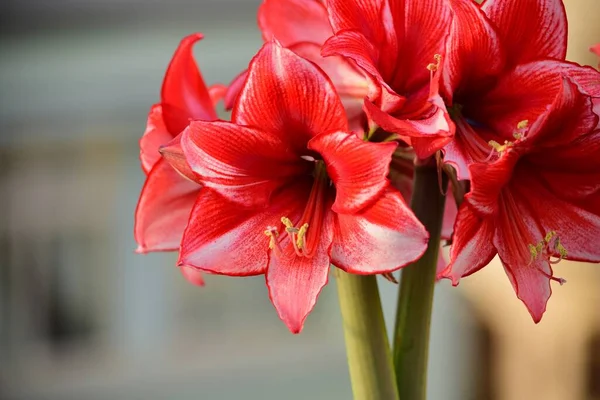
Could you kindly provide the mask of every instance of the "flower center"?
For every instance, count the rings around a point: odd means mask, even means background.
[[[328,188],[328,179],[324,162],[315,160],[314,180],[312,188],[303,213],[295,225],[288,217],[284,216],[280,219],[284,227],[284,231],[288,236],[294,251],[297,256],[311,258],[314,254],[320,238],[321,227],[325,214],[325,208],[326,192]],[[281,245],[281,241],[279,231],[276,227],[270,226],[263,232],[270,238],[269,247],[278,257],[285,252]]]

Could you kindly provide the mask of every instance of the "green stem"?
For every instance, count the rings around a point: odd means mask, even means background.
[[[437,170],[435,165],[428,164],[415,166],[414,185],[411,206],[415,214],[424,225],[430,235],[428,247],[424,255],[418,260],[402,270],[397,309],[393,355],[399,393],[402,399],[417,400],[426,400],[427,368],[431,318],[434,288],[444,208],[445,197],[440,192]],[[445,181],[442,186],[446,189],[447,184]]]
[[[382,310],[377,282],[374,275],[364,276],[349,274],[338,269],[335,270],[343,324],[352,389],[355,400],[398,400],[398,393],[396,385],[391,353]]]

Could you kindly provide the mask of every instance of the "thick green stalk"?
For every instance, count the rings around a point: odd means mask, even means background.
[[[398,396],[391,353],[382,310],[376,276],[362,276],[345,273],[339,269],[335,269],[340,305],[341,310],[352,389],[355,400],[398,400]]]
[[[397,309],[393,353],[398,389],[401,398],[409,400],[426,400],[427,368],[432,307],[435,279],[444,209],[445,197],[441,194],[437,171],[435,164],[415,166],[414,184],[411,207],[419,220],[423,223],[430,235],[428,247],[424,255],[417,261],[406,267],[402,270]],[[443,191],[447,185],[443,183]]]

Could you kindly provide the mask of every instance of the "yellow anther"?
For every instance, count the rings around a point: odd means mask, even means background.
[[[286,227],[286,231],[290,233],[295,233],[298,231],[297,227],[296,229],[290,219],[286,217],[282,217],[281,220],[282,224]]]
[[[544,240],[546,243],[550,243],[551,240],[557,235],[556,231],[549,231],[546,235],[544,239]]]
[[[517,129],[521,129],[520,130],[528,128],[529,122],[528,120],[522,120],[524,121],[520,121],[517,125]]]
[[[269,249],[273,249],[277,247],[276,239],[278,238],[279,234],[274,228],[270,228],[266,230],[265,229],[264,234],[270,238],[269,243]]]
[[[559,242],[558,242],[555,247],[559,254],[561,259],[563,259],[567,257],[568,256],[568,252],[564,246]]]
[[[434,72],[438,70],[442,59],[442,56],[439,54],[435,54],[434,57],[435,63],[431,63],[427,65],[427,69],[432,72]]]
[[[499,153],[501,153],[505,151],[510,147],[512,147],[515,143],[505,140],[503,145],[491,139],[488,143],[491,147]]]
[[[528,246],[530,253],[531,257],[531,261],[535,260],[538,256],[539,252],[538,251],[537,246],[536,246],[532,244],[528,244]]]
[[[306,233],[309,226],[309,225],[310,224],[306,223],[302,225],[298,231],[296,243],[298,248],[301,249],[304,247]]]

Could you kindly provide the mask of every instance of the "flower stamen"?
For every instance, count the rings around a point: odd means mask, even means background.
[[[567,250],[560,241],[560,238],[556,231],[552,230],[545,235],[544,239],[537,243],[528,245],[531,257],[529,265],[531,265],[538,257],[545,256],[546,260],[550,264],[557,264],[568,256]],[[535,267],[543,274],[550,279],[558,282],[562,285],[567,281],[562,278],[557,278],[544,271],[539,267]],[[556,260],[552,258],[555,253],[560,254]]]

